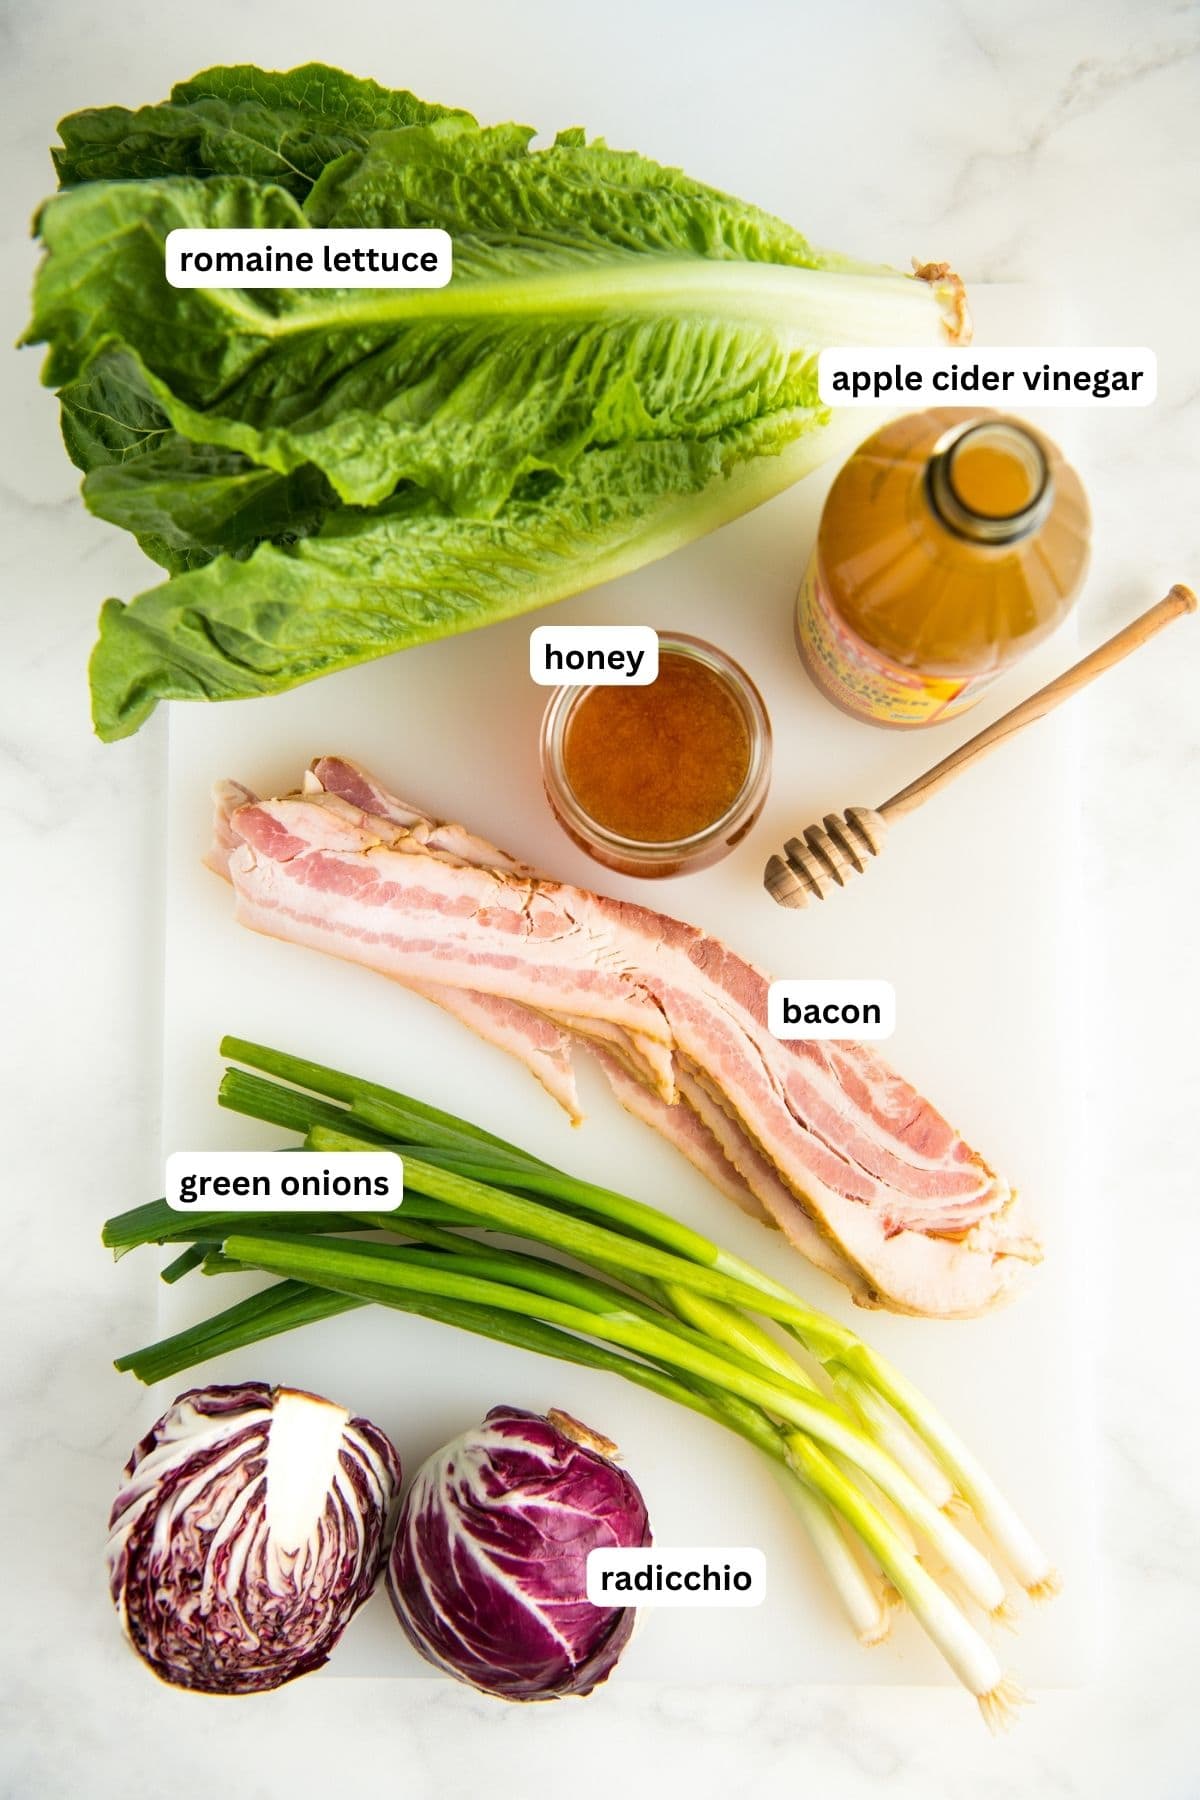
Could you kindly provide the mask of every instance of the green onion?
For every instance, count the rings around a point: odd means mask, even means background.
[[[353,1308],[364,1303],[350,1296],[324,1292],[297,1282],[283,1282],[182,1333],[116,1359],[115,1368],[133,1373],[143,1382],[150,1384],[211,1358]]]
[[[213,1246],[202,1241],[197,1241],[188,1247],[160,1271],[160,1278],[164,1283],[173,1284],[202,1263]]]

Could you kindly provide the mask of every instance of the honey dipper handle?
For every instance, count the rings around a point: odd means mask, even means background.
[[[1007,713],[881,805],[877,810],[888,820],[910,812],[954,778],[963,768],[1046,714],[1138,648],[1178,616],[1197,610],[1197,597],[1187,586],[1174,584],[1167,596],[1068,670]]]

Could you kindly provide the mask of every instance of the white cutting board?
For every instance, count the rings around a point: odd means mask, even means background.
[[[1073,625],[1008,677],[967,720],[911,735],[877,730],[842,717],[811,688],[792,646],[792,603],[835,462],[765,508],[667,560],[554,609],[556,623],[644,623],[708,636],[745,665],[763,692],[775,731],[775,773],[765,813],[749,840],[718,868],[660,884],[617,879],[593,865],[560,832],[541,795],[536,737],[547,692],[529,682],[526,643],[539,614],[333,676],[276,699],[171,709],[164,1061],[164,1150],[277,1144],[280,1135],[216,1108],[219,1037],[236,1033],[378,1080],[463,1115],[578,1173],[661,1205],[758,1263],[860,1330],[924,1388],[973,1444],[1062,1566],[1066,1593],[1054,1606],[1022,1609],[1021,1637],[1000,1642],[1001,1655],[1033,1686],[1082,1680],[1092,1633],[1087,1325],[1080,1213],[1088,1205],[1073,1026],[1081,931],[1072,876],[1076,796],[1070,714],[1043,723],[897,828],[882,860],[847,890],[803,915],[777,909],[760,886],[764,857],[798,828],[848,804],[876,804],[1075,657]],[[436,816],[459,820],[554,875],[657,906],[704,926],[777,975],[888,978],[897,988],[898,1029],[883,1052],[1030,1198],[1044,1230],[1048,1256],[1017,1305],[983,1321],[938,1323],[860,1312],[833,1283],[721,1197],[654,1133],[625,1115],[591,1067],[579,1071],[588,1120],[575,1130],[525,1070],[431,1006],[367,971],[257,936],[234,924],[229,888],[202,867],[212,782],[228,775],[269,794],[293,788],[311,757],[345,752]],[[660,1544],[759,1545],[768,1557],[768,1598],[756,1611],[646,1612],[622,1666],[621,1678],[686,1682],[913,1683],[951,1679],[909,1619],[875,1652],[856,1645],[766,1460],[727,1433],[613,1377],[549,1362],[415,1318],[372,1311],[346,1316],[207,1365],[204,1379],[262,1378],[323,1392],[388,1430],[408,1470],[496,1403],[565,1408],[616,1440],[645,1494]],[[378,1594],[351,1628],[333,1663],[336,1674],[427,1675]],[[975,294],[980,342],[1061,341],[1061,317],[1025,289]],[[172,1331],[248,1292],[241,1280],[192,1277],[160,1292],[159,1327]],[[1087,470],[1077,413],[1040,419]],[[192,1377],[176,1378],[152,1396],[158,1411]],[[851,416],[851,443],[873,427],[862,412]]]

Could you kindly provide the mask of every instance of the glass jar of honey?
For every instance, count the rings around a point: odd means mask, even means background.
[[[861,445],[836,477],[821,517],[817,541],[797,599],[797,643],[807,671],[827,698],[858,719],[885,726],[925,726],[955,717],[976,703],[992,680],[1058,626],[1078,593],[1089,559],[1090,513],[1081,482],[1053,443],[1018,419],[998,414],[936,409],[892,421]]]
[[[556,818],[575,843],[602,865],[628,875],[662,877],[687,873],[714,864],[743,839],[761,813],[770,778],[771,730],[760,694],[744,670],[716,647],[688,635],[659,633],[659,676],[648,686],[572,686],[557,688],[546,707],[541,731],[541,767],[546,794]]]

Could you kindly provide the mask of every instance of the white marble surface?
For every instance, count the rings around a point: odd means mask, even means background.
[[[948,1795],[1189,1798],[1200,1792],[1200,1728],[1194,1690],[1200,1478],[1192,1371],[1197,1256],[1191,1010],[1196,1004],[1197,637],[1180,634],[1085,703],[1084,906],[1095,951],[1087,1026],[1094,1199],[1078,1227],[1112,1244],[1106,1328],[1094,1349],[1099,1388],[1103,1633],[1097,1679],[1084,1690],[1040,1694],[1009,1739],[993,1744],[953,1690],[647,1687],[617,1682],[587,1705],[507,1710],[445,1683],[310,1681],[246,1707],[176,1695],[147,1681],[114,1632],[98,1554],[102,1520],[131,1437],[136,1394],[107,1369],[107,1355],[149,1328],[151,1299],[135,1264],[113,1270],[95,1242],[100,1217],[151,1192],[156,1180],[160,728],[108,749],[89,738],[84,671],[98,596],[134,590],[138,552],[83,512],[31,354],[4,357],[0,489],[5,590],[0,815],[6,850],[4,1035],[6,1267],[0,1282],[0,1358],[4,1379],[4,1640],[0,1660],[0,1793],[22,1799],[201,1796],[220,1782],[255,1800],[384,1779],[417,1800],[486,1789],[520,1797],[568,1780],[572,1795],[805,1791],[851,1800],[886,1786],[896,1800]],[[7,10],[0,129],[4,139],[3,328],[10,343],[24,324],[28,211],[50,184],[45,148],[58,115],[82,104],[146,101],[206,62],[252,60],[279,67],[320,56],[495,117],[577,122],[772,205],[796,160],[813,171],[802,224],[816,240],[872,256],[951,255],[968,277],[1054,281],[1069,291],[1082,339],[1149,343],[1160,352],[1160,403],[1096,425],[1086,471],[1099,522],[1084,634],[1097,639],[1179,578],[1200,579],[1197,296],[1200,12],[1159,4],[710,4],[404,4],[210,0],[204,5],[50,2]]]

